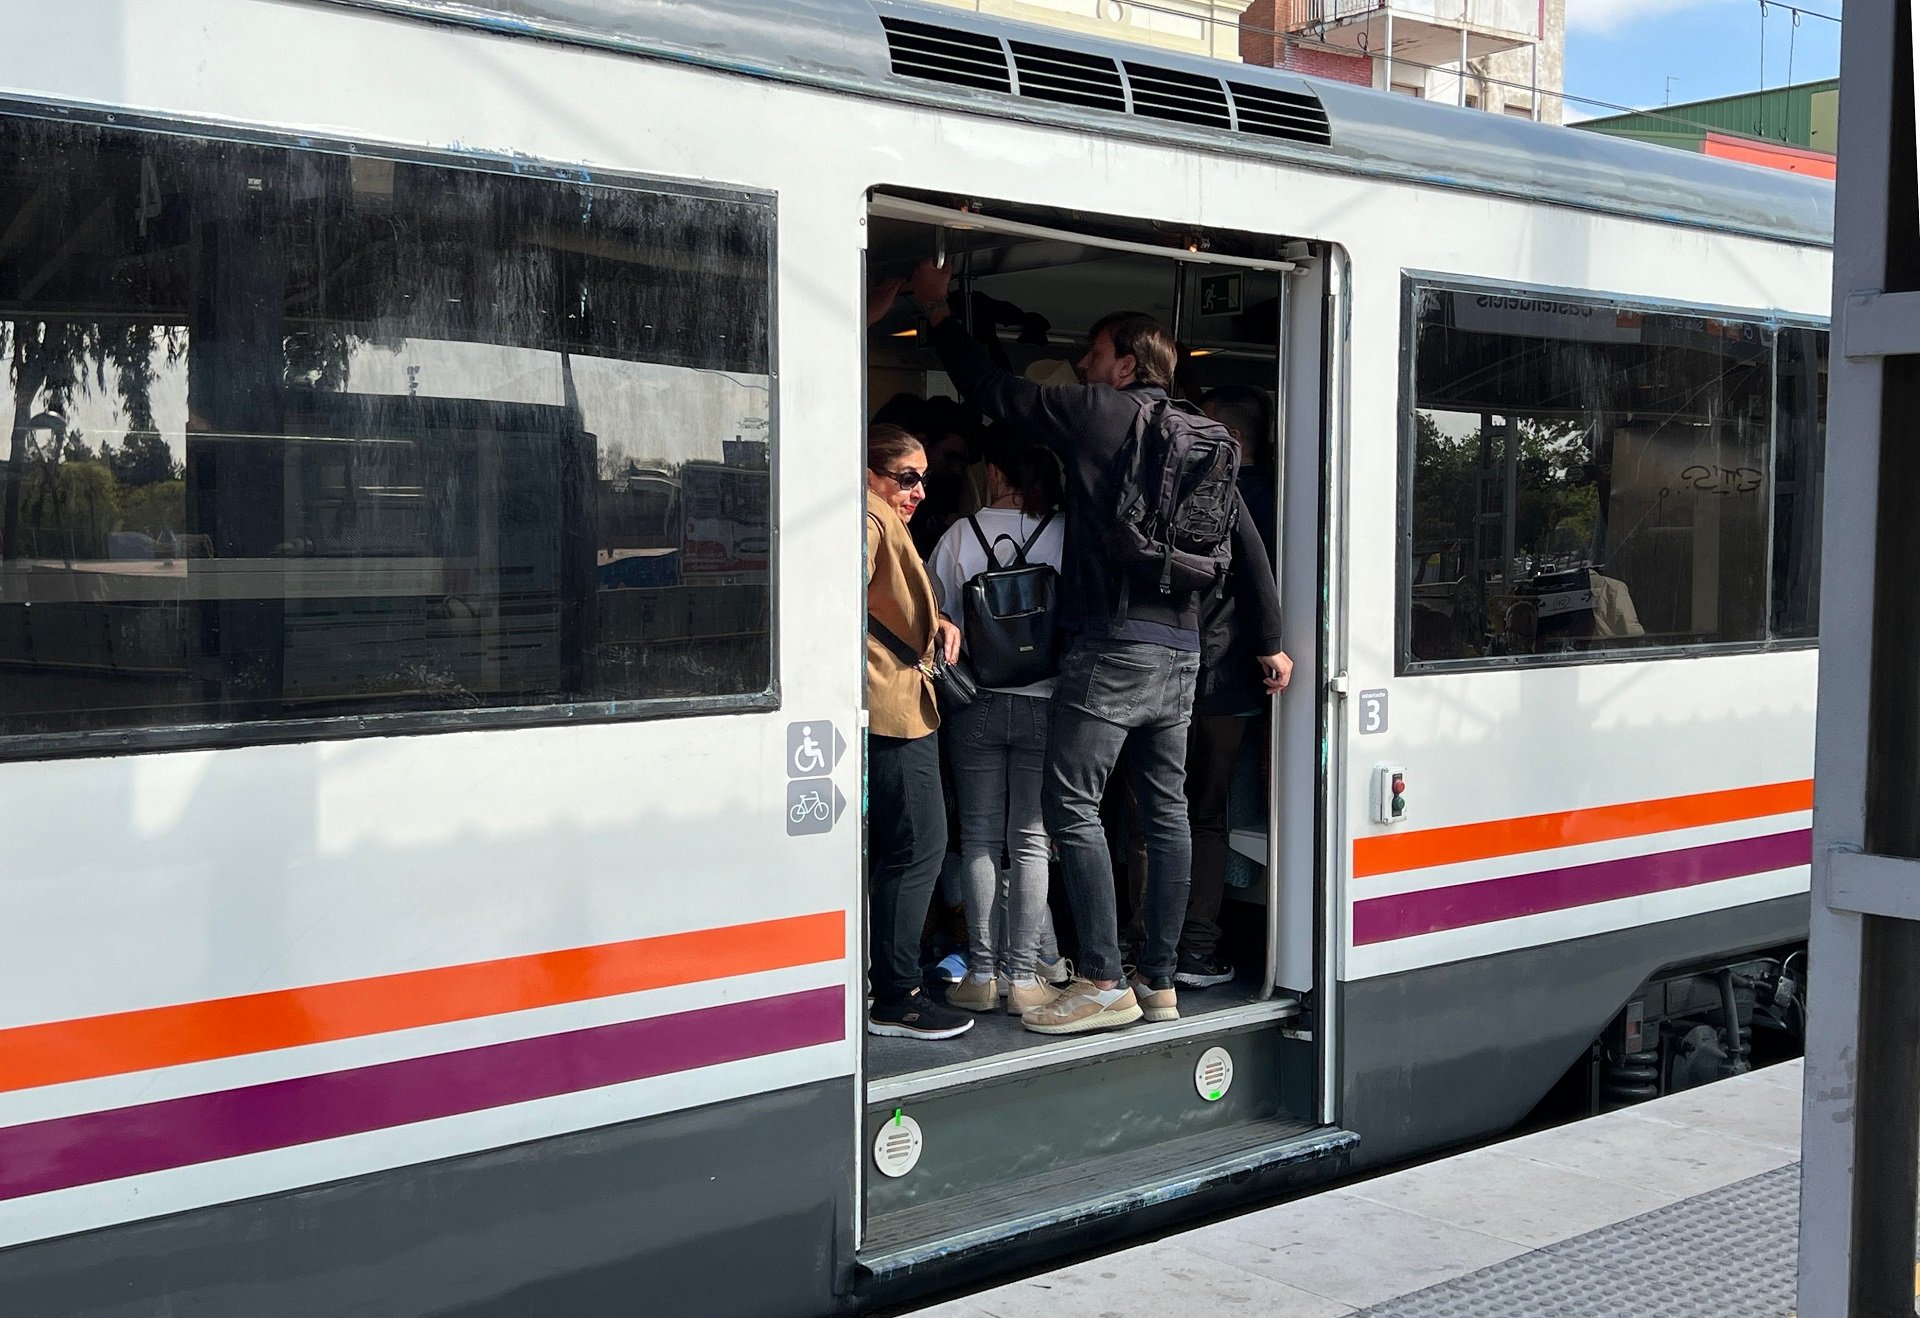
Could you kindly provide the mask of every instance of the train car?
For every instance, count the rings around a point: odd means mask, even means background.
[[[0,321],[14,403],[0,514],[0,1283],[7,1314],[844,1313],[897,1303],[954,1282],[1510,1129],[1555,1090],[1620,1103],[1743,1068],[1764,1026],[1791,1032],[1805,929],[1831,207],[1827,184],[1621,141],[893,0],[611,5],[582,0],[77,0],[10,7],[0,62]],[[1056,375],[1099,312],[1136,306],[1176,328],[1186,388],[1253,384],[1277,400],[1272,525],[1297,680],[1269,711],[1235,832],[1234,982],[1183,996],[1181,1019],[1060,1041],[994,1016],[944,1044],[864,1036],[862,429],[893,393],[947,387],[906,308],[867,318],[872,284],[937,253],[954,263],[975,332],[1016,369]],[[602,466],[690,477],[741,464],[719,437],[764,416],[765,455],[725,513],[740,578],[615,572]],[[124,534],[166,520],[166,554],[130,562]]]

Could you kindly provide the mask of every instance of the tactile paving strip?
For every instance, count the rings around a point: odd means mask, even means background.
[[[1799,1167],[1796,1163],[1559,1243],[1365,1310],[1358,1318],[1763,1318],[1787,1315],[1794,1306]]]

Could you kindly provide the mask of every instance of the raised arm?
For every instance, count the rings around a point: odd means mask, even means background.
[[[1093,420],[1096,394],[1113,392],[1086,386],[1046,386],[1034,384],[997,366],[951,314],[947,299],[949,271],[924,261],[913,275],[911,292],[931,325],[930,344],[964,398],[997,423],[1013,427],[1023,436],[1069,457]]]

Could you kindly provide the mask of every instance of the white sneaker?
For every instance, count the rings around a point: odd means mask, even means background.
[[[1142,1012],[1131,989],[1124,981],[1112,989],[1104,990],[1084,979],[1076,979],[1067,989],[1046,1005],[1031,1009],[1022,1015],[1023,1026],[1031,1031],[1052,1035],[1077,1034],[1124,1026],[1140,1019]]]

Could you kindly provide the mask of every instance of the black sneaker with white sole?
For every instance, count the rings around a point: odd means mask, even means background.
[[[891,1004],[874,1003],[869,1009],[866,1032],[875,1036],[936,1040],[957,1037],[972,1028],[975,1019],[962,1011],[937,1003],[916,988],[910,995]]]
[[[1234,965],[1215,955],[1199,956],[1181,953],[1173,979],[1180,986],[1197,989],[1211,987],[1230,982],[1235,978],[1236,973]]]

